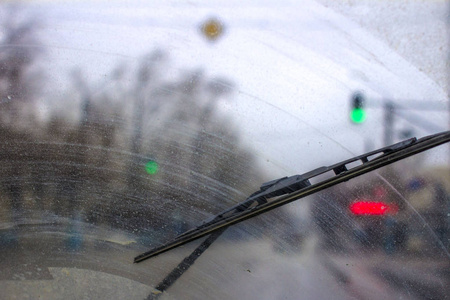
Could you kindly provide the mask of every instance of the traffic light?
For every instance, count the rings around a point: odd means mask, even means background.
[[[365,101],[363,93],[357,92],[352,95],[351,102],[350,120],[354,123],[359,124],[364,122],[366,118],[366,112],[364,108],[364,103]]]
[[[380,216],[389,214],[394,215],[399,211],[397,205],[393,204],[386,203],[382,201],[374,201],[363,199],[358,199],[351,203],[349,207],[351,212],[355,215],[378,215]]]
[[[157,173],[159,169],[159,166],[157,162],[152,160],[149,160],[145,165],[145,169],[148,174],[153,175]]]

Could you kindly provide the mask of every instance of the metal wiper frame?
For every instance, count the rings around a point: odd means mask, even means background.
[[[413,138],[358,156],[327,167],[321,167],[301,175],[280,178],[263,184],[258,191],[249,196],[246,200],[222,212],[200,225],[176,237],[162,246],[157,247],[134,258],[134,262],[137,263],[217,231],[223,232],[225,228],[294,201],[364,174],[416,154],[422,152],[450,141],[450,131],[447,131],[419,139]],[[335,174],[331,177],[315,184],[310,184],[310,179],[331,171]],[[349,165],[359,161],[361,165],[349,169]]]

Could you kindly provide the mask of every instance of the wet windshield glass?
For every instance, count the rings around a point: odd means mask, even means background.
[[[381,1],[344,2],[313,0],[299,3],[266,1],[243,4],[237,1],[152,3],[111,1],[71,2],[0,3],[0,277],[1,299],[59,299],[63,298],[134,299],[299,299],[444,299],[448,293],[450,258],[450,149],[448,143],[334,186],[225,229],[220,235],[201,238],[140,263],[132,263],[137,255],[160,246],[243,201],[270,180],[300,174],[414,137],[423,137],[449,129],[448,81],[447,2]],[[327,179],[331,174],[322,174],[310,180],[312,185]],[[350,169],[362,163],[357,161],[345,166]]]

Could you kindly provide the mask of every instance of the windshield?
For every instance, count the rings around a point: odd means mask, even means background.
[[[448,3],[444,1],[318,1],[276,2],[199,1],[162,3],[113,1],[70,2],[44,1],[0,4],[0,262],[0,298],[35,299],[87,298],[110,299],[300,299],[444,299],[448,293],[450,258],[450,149],[448,143],[322,190],[136,264],[134,258],[210,221],[266,187],[265,182],[314,170],[414,137],[418,138],[449,130],[450,113],[448,95]],[[333,172],[337,174],[359,166],[364,162],[354,161]],[[311,178],[311,186],[329,179],[330,174],[326,173]],[[264,205],[265,199],[259,198],[250,205]]]

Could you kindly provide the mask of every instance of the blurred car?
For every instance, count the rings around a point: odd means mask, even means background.
[[[400,178],[394,190],[392,186],[387,185],[382,176],[368,178],[360,180],[358,184],[349,184],[335,188],[316,196],[316,201],[313,207],[314,219],[323,239],[323,243],[328,247],[339,249],[344,251],[362,246],[366,249],[377,251],[383,250],[387,253],[403,252],[423,255],[441,251],[442,248],[448,249],[449,229],[448,217],[449,213],[449,172],[447,168],[438,167],[422,171]],[[354,241],[343,246],[340,241],[350,241]],[[372,188],[368,190],[365,185]]]

